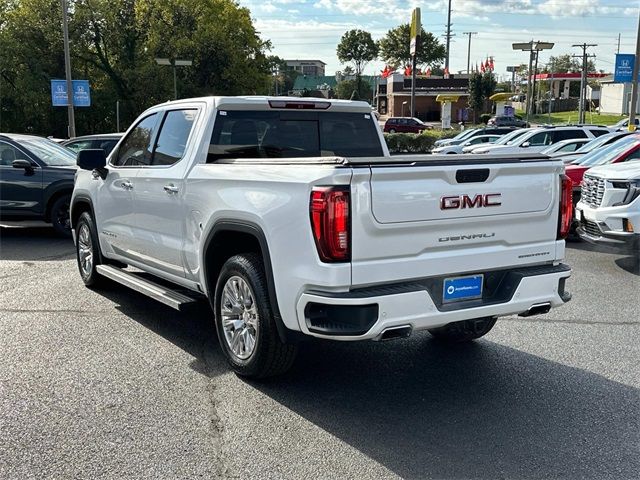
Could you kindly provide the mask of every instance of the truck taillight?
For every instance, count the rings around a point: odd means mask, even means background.
[[[558,234],[558,239],[564,239],[568,236],[572,222],[573,214],[573,203],[572,199],[573,191],[573,181],[567,176],[563,174],[560,177],[560,196]]]
[[[350,196],[349,187],[314,187],[311,193],[310,202],[310,212],[313,234],[320,259],[324,262],[345,262],[350,260]]]

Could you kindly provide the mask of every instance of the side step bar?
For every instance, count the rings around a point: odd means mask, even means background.
[[[197,302],[197,300],[141,277],[133,273],[125,271],[119,268],[107,265],[97,265],[96,270],[99,274],[128,287],[173,308],[181,312],[185,306]]]

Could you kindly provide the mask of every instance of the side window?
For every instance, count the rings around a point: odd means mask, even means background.
[[[628,161],[638,161],[636,160],[640,159],[640,149],[636,149],[636,150],[629,154],[624,160],[625,162]]]
[[[14,147],[4,142],[0,142],[0,166],[12,166],[12,162],[17,159],[26,159],[26,156],[20,151]]]
[[[557,150],[559,152],[572,152],[576,150],[580,145],[576,143],[570,143],[566,145],[565,145]]]
[[[542,146],[551,144],[551,137],[550,132],[541,132],[534,135],[527,140],[531,146]]]
[[[113,149],[117,143],[117,140],[100,140],[95,142],[94,143],[92,147],[92,148],[96,148],[103,149],[107,155],[108,154],[113,150]]]
[[[80,150],[93,148],[91,140],[81,140],[79,141],[70,143],[64,146],[69,149],[70,149],[75,152],[79,152]]]
[[[589,131],[596,137],[596,138],[600,136],[611,132],[607,131],[609,130],[603,130],[593,129]]]
[[[154,113],[141,120],[127,136],[121,145],[119,149],[117,157],[114,163],[115,166],[138,166],[149,165],[151,160],[151,141],[153,137],[155,125],[156,125],[158,114]]]
[[[560,130],[553,132],[554,143],[559,141],[577,138],[586,138],[587,134],[583,130],[575,129],[569,130]]]
[[[179,161],[183,156],[186,149],[187,142],[197,113],[195,109],[173,110],[167,112],[163,121],[162,126],[158,135],[151,165],[158,166],[166,166],[171,165]]]

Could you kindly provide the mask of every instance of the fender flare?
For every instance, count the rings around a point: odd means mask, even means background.
[[[213,308],[215,299],[215,293],[211,296],[209,292],[215,292],[215,285],[212,290],[208,284],[209,278],[207,271],[207,265],[205,261],[206,255],[212,241],[218,233],[225,231],[237,232],[250,235],[256,238],[260,247],[267,280],[267,290],[278,333],[280,338],[283,343],[291,343],[294,332],[285,326],[280,313],[275,287],[273,271],[268,243],[265,235],[261,227],[255,223],[243,220],[218,219],[208,233],[202,251],[202,260],[203,276],[205,291]]]

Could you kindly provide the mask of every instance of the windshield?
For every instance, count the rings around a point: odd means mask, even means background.
[[[610,133],[596,138],[577,149],[575,153],[588,153],[598,148],[603,145],[607,144],[612,138],[625,136],[618,133]]]
[[[20,140],[20,143],[26,147],[48,166],[71,166],[76,165],[76,157],[74,153],[68,149],[59,145],[52,141],[42,138],[43,139],[29,138],[31,139]]]
[[[611,162],[631,147],[631,146],[640,142],[640,138],[638,136],[634,135],[629,137],[625,137],[604,148],[593,151],[585,156],[579,164],[582,166],[591,167],[599,165],[603,165]]]
[[[516,130],[500,137],[500,138],[496,143],[495,141],[495,145],[509,145],[516,139],[528,131],[530,131],[527,129],[519,129],[521,130]]]
[[[376,126],[369,113],[338,113],[302,111],[220,111],[216,119],[209,150],[208,163],[221,159],[250,158],[284,158],[338,156],[353,157],[382,156],[382,150]]]

